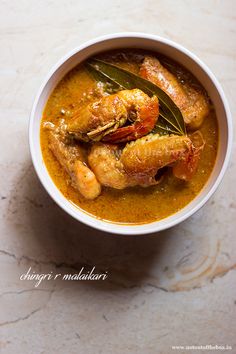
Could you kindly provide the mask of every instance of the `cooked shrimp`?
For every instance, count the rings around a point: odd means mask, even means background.
[[[158,59],[150,56],[146,56],[141,66],[140,71],[140,75],[144,78],[149,80],[158,86],[166,92],[170,96],[181,111],[183,115],[184,120],[188,128],[194,130],[198,129],[201,125],[206,117],[209,113],[209,105],[208,101],[201,91],[193,88],[192,87],[187,90],[181,84],[175,76],[164,67],[161,64]]]
[[[127,144],[123,151],[120,159],[126,172],[131,175],[142,174],[148,174],[151,176],[155,176],[160,168],[167,166],[173,166],[173,173],[176,177],[187,181],[190,180],[196,171],[201,151],[204,145],[196,147],[188,136],[179,136],[175,135],[169,136],[160,136],[156,134],[154,135],[149,135],[129,144]]]
[[[160,179],[155,179],[155,176],[151,176],[147,173],[148,174],[138,174],[132,175],[126,172],[123,164],[120,158],[121,151],[117,145],[106,144],[102,143],[97,143],[92,146],[91,151],[88,157],[88,160],[91,167],[97,178],[102,185],[118,189],[123,189],[128,187],[135,186],[139,185],[144,187],[160,183]]]
[[[112,95],[106,96],[84,107],[77,111],[72,119],[68,124],[67,131],[80,140],[89,141],[98,141],[102,140],[113,143],[124,142],[136,139],[150,132],[154,127],[158,117],[159,111],[158,100],[155,95],[151,98],[139,89],[135,89],[131,90],[124,90]],[[133,124],[125,127],[122,126],[128,121],[127,120],[134,122]]]
[[[118,189],[123,189],[127,187],[139,185],[144,187],[160,183],[161,179],[157,178],[159,170],[166,166],[172,166],[174,175],[178,178],[189,181],[196,171],[202,147],[195,147],[192,141],[186,136],[162,136],[150,134],[126,145],[122,151],[118,146],[108,144],[98,143],[94,144],[88,157],[89,164],[101,184],[107,186]]]
[[[85,154],[82,149],[78,144],[74,145],[68,145],[64,142],[59,134],[55,131],[51,130],[49,138],[49,146],[58,161],[65,170],[70,175],[73,187],[79,191],[86,199],[95,199],[101,192],[101,186],[96,177],[89,167],[86,164],[86,159]]]
[[[124,166],[126,171],[131,174],[151,172],[151,173],[155,174],[157,170],[178,160],[182,158],[190,149],[192,144],[190,139],[186,136],[178,136],[174,135],[170,136],[162,136],[150,134],[149,135],[129,144],[127,144],[123,151],[121,156],[121,160]]]

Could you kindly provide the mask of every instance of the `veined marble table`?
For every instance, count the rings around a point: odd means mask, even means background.
[[[160,35],[180,43],[196,53],[211,69],[222,84],[229,101],[233,115],[236,111],[235,95],[236,89],[236,2],[232,0],[219,1],[169,0],[158,1],[148,0],[53,1],[1,0],[0,5],[0,71],[1,109],[0,132],[0,270],[0,353],[7,354],[121,354],[169,354],[173,352],[192,353],[198,351],[171,348],[176,345],[228,345],[234,348],[230,351],[219,351],[236,353],[236,228],[235,145],[229,168],[221,186],[205,206],[190,219],[167,231],[152,236],[117,236],[95,231],[75,221],[56,206],[39,182],[32,167],[28,144],[28,121],[33,98],[46,73],[60,57],[83,42],[96,36],[119,31],[142,31]],[[99,269],[108,270],[109,276],[106,281],[83,281],[43,280],[37,288],[34,281],[20,280],[20,276],[29,270],[36,273],[64,274],[77,272],[83,267],[95,266]],[[204,353],[216,352],[205,349]]]

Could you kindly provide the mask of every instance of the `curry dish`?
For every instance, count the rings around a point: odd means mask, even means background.
[[[55,185],[68,200],[82,210],[98,218],[112,222],[136,224],[148,223],[162,219],[180,210],[196,197],[208,180],[215,163],[218,141],[218,129],[215,111],[205,90],[187,70],[172,60],[156,53],[133,49],[129,49],[104,53],[75,67],[61,80],[51,94],[46,105],[41,122],[41,146],[44,162]]]

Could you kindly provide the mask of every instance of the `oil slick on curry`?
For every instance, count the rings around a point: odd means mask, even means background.
[[[217,154],[218,130],[215,112],[204,89],[188,71],[169,59],[157,54],[139,50],[121,50],[107,53],[79,65],[68,73],[56,87],[50,96],[44,111],[41,126],[41,145],[44,161],[51,177],[56,185],[65,197],[80,208],[96,217],[113,222],[139,224],[160,220],[178,211],[188,204],[201,190],[211,174]]]

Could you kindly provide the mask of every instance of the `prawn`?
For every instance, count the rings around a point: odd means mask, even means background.
[[[111,187],[117,189],[122,189],[139,185],[139,186],[146,187],[152,185],[158,184],[160,182],[160,178],[156,179],[155,176],[151,176],[147,173],[148,174],[134,174],[132,175],[126,171],[122,161],[121,162],[120,155],[122,152],[118,146],[116,145],[100,143],[95,143],[92,147],[90,153],[88,157],[89,164],[96,176],[100,183],[104,186]]]
[[[158,118],[159,110],[158,98],[156,96],[150,97],[137,88],[132,90],[123,90],[111,95],[102,97],[102,98],[84,107],[82,107],[76,112],[67,126],[68,133],[73,135],[77,139],[85,141],[105,141],[111,143],[116,143],[125,142],[137,139],[147,134],[153,129]],[[129,120],[132,124],[124,127],[125,123]]]
[[[82,149],[78,144],[70,145],[65,143],[62,139],[60,134],[53,130],[51,130],[49,134],[49,146],[54,155],[58,161],[65,170],[70,176],[73,187],[77,190],[87,199],[95,199],[101,192],[101,186],[92,170],[87,166],[85,154]]]
[[[196,89],[192,87],[188,87],[188,90],[185,90],[184,86],[180,83],[176,77],[163,66],[157,58],[150,56],[146,56],[140,68],[140,76],[152,82],[158,86],[169,95],[181,111],[183,115],[184,120],[188,128],[192,130],[197,130],[201,125],[206,117],[209,113],[209,103],[207,99],[201,91]]]
[[[188,136],[180,136],[176,135],[168,136],[160,136],[157,134],[150,134],[135,141],[129,143],[122,149],[115,145],[100,143],[94,143],[88,157],[89,165],[102,185],[118,189],[124,189],[124,188],[138,185],[144,187],[157,184],[161,182],[163,176],[161,172],[165,166],[173,167],[173,173],[177,178],[189,181],[193,176],[197,169],[201,151],[204,143],[200,143],[201,139],[198,139],[199,143],[197,147]]]

